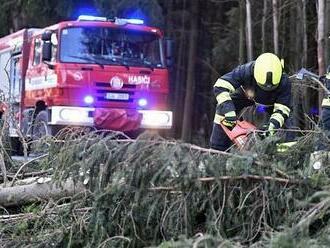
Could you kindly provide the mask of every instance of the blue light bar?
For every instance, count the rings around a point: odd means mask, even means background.
[[[140,19],[127,19],[127,22],[131,24],[142,25],[144,24],[144,21]]]
[[[144,21],[140,19],[129,19],[119,18],[115,18],[115,23],[118,25],[124,25],[128,24],[143,25],[144,23]]]
[[[78,21],[103,21],[103,22],[107,21],[107,18],[105,17],[92,16],[88,15],[81,15],[78,17]]]

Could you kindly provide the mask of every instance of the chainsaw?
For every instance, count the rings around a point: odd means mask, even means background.
[[[257,130],[256,126],[251,123],[247,121],[237,121],[235,127],[231,129],[221,123],[222,124],[220,124],[226,134],[229,138],[240,150],[244,149],[244,148],[247,143],[249,139],[249,135],[252,133]]]
[[[226,126],[222,124],[220,124],[226,134],[232,142],[236,145],[239,150],[243,150],[247,148],[246,145],[248,144],[251,134],[255,133],[257,130],[256,126],[251,123],[247,121],[237,121],[235,127],[231,129]],[[296,140],[292,142],[288,142],[278,143],[277,146],[277,151],[280,152],[285,152],[292,146],[296,144]]]

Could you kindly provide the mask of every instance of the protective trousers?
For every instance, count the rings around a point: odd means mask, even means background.
[[[228,136],[226,134],[223,129],[219,124],[213,123],[213,127],[212,132],[210,139],[210,144],[211,148],[221,151],[225,151],[229,148],[231,147],[232,143]],[[244,95],[238,94],[234,94],[231,96],[237,115],[241,112],[243,108],[254,105],[256,103],[252,100],[250,100]]]

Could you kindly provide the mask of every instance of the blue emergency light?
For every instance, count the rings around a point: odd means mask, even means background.
[[[142,25],[144,24],[144,21],[140,19],[127,19],[127,22],[131,24]]]
[[[85,95],[84,101],[86,104],[90,104],[94,103],[94,98],[92,96],[88,95],[86,97]]]
[[[142,98],[138,100],[138,105],[141,107],[145,107],[148,103],[147,99],[143,98]]]
[[[102,17],[87,15],[81,15],[78,17],[78,21],[103,21],[103,22],[107,21],[107,18],[106,17]]]
[[[124,25],[128,24],[143,25],[144,23],[145,22],[141,19],[129,19],[119,18],[115,18],[115,23],[118,25]]]
[[[143,25],[144,23],[145,22],[141,19],[137,19],[133,18],[131,19],[119,18],[115,18],[114,21],[117,25],[124,25],[128,24]],[[78,17],[78,21],[98,21],[105,22],[109,20],[105,17],[101,17],[89,15],[81,15]]]

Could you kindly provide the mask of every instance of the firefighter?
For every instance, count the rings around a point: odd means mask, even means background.
[[[291,83],[287,75],[283,71],[283,65],[280,59],[275,55],[271,53],[263,53],[256,60],[239,66],[232,71],[224,75],[217,80],[214,86],[214,91],[217,102],[215,117],[210,141],[211,148],[223,151],[227,150],[231,146],[231,142],[220,125],[220,123],[230,128],[234,127],[238,117],[237,116],[242,109],[257,103],[268,106],[271,106],[272,110],[270,118],[266,128],[269,134],[273,134],[277,128],[281,128],[288,117],[290,113],[291,91]]]

